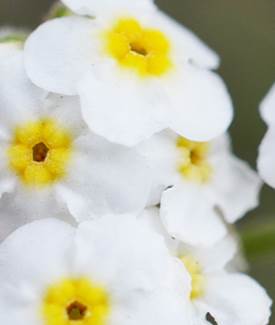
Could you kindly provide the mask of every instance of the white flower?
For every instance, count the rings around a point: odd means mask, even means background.
[[[151,184],[149,169],[135,150],[107,142],[106,140],[91,133],[82,121],[77,97],[64,97],[46,93],[37,88],[27,79],[23,67],[22,53],[18,50],[18,54],[0,63],[0,192],[0,196],[7,192],[0,201],[1,223],[13,225],[22,220],[44,217],[53,214],[62,216],[66,214],[67,208],[77,220],[82,220],[88,217],[112,213],[119,213],[142,211],[146,203]],[[12,220],[7,218],[13,214]]]
[[[82,112],[86,122],[94,132],[112,141],[131,146],[168,127],[186,137],[196,140],[208,140],[222,133],[230,124],[232,117],[232,104],[222,80],[214,73],[208,70],[216,68],[219,63],[219,58],[188,30],[178,24],[151,5],[142,5],[145,1],[76,1],[72,0],[67,2],[71,8],[79,12],[90,14],[94,9],[109,8],[108,14],[98,15],[95,20],[88,17],[73,16],[49,21],[39,27],[26,42],[25,51],[25,62],[28,75],[35,84],[47,90],[66,95],[80,95]]]
[[[220,215],[229,223],[233,223],[251,209],[258,205],[258,196],[262,183],[256,173],[250,169],[248,165],[232,155],[228,136],[222,136],[210,142],[193,142],[179,136],[172,132],[167,130],[156,135],[139,146],[140,151],[148,161],[155,179],[152,191],[150,205],[159,203],[161,192],[166,188],[161,197],[161,212],[163,220],[170,234],[191,244],[212,244],[223,237],[226,233],[226,227]]]
[[[261,176],[266,183],[275,189],[275,172],[274,168],[275,160],[275,148],[274,144],[275,140],[275,113],[274,115],[275,109],[275,83],[266,97],[261,104],[260,111],[262,117],[266,124],[267,124],[268,130],[260,146],[259,150],[258,165],[258,169]]]
[[[178,262],[184,265],[188,272],[191,280],[191,289],[189,295],[189,307],[192,315],[192,321],[187,324],[198,325],[267,325],[271,313],[271,306],[272,302],[265,291],[256,281],[244,274],[233,272],[229,272],[225,269],[235,256],[237,247],[235,238],[230,236],[226,237],[215,245],[210,247],[202,246],[191,246],[179,241],[169,238],[159,221],[158,209],[148,209],[141,218],[147,220],[147,224],[158,233],[163,235],[172,254],[178,258]],[[182,312],[186,313],[186,308],[184,304]],[[182,276],[185,278],[185,271]]]
[[[66,325],[70,324],[85,325],[165,325],[170,324],[181,325],[190,323],[186,313],[180,313],[187,298],[189,278],[183,267],[181,277],[186,279],[187,285],[182,287],[182,299],[180,303],[175,291],[170,289],[175,279],[174,275],[178,273],[179,267],[175,259],[171,257],[169,252],[161,236],[152,231],[141,222],[129,215],[119,219],[114,216],[103,217],[94,221],[84,222],[76,229],[61,221],[54,219],[47,219],[24,226],[11,235],[0,247],[0,323],[10,325]]]
[[[209,248],[197,247],[191,247],[180,243],[176,254],[184,264],[189,272],[192,282],[192,289],[190,295],[190,300],[194,309],[193,311],[194,319],[199,320],[205,318],[210,324],[227,325],[263,325],[267,324],[271,313],[270,309],[272,302],[263,288],[254,280],[246,275],[239,273],[229,273],[224,270],[227,263],[232,259],[234,251],[234,242],[230,238],[226,238],[213,247]]]

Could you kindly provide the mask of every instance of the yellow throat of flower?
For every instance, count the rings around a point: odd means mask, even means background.
[[[192,288],[191,289],[190,298],[193,300],[200,298],[204,295],[205,285],[205,280],[203,275],[202,270],[198,262],[191,256],[185,256],[180,258],[183,263],[184,263],[185,267],[189,273],[191,278],[191,284]]]
[[[108,55],[115,59],[121,66],[136,71],[140,76],[151,77],[163,75],[169,71],[172,66],[171,57],[170,53],[171,49],[170,43],[168,39],[160,30],[145,28],[135,19],[131,18],[124,18],[119,20],[118,20],[111,30],[107,31],[103,35]]]
[[[15,129],[13,141],[8,150],[8,154],[10,169],[15,172],[24,184],[32,186],[43,186],[52,184],[65,175],[68,162],[71,154],[72,146],[72,140],[68,131],[62,128],[53,120],[42,119],[34,122],[30,122],[19,126]]]
[[[48,288],[44,297],[42,308],[42,312],[44,323],[44,325],[106,325],[108,314],[109,316],[109,298],[107,292],[101,287],[96,285],[86,278],[82,278],[78,279],[66,279]]]
[[[212,168],[208,161],[208,156],[210,145],[208,142],[196,142],[188,140],[180,136],[177,140],[177,146],[181,153],[181,157],[180,162],[178,166],[178,170],[183,177],[189,180],[196,182],[203,183],[207,182],[211,178],[212,172]]]

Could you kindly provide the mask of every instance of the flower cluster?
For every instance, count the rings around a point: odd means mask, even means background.
[[[271,301],[264,289],[251,278],[243,273],[235,259],[240,249],[231,225],[258,205],[258,198],[262,185],[261,179],[247,164],[234,156],[227,130],[233,118],[232,102],[224,83],[214,70],[219,66],[219,57],[191,32],[160,11],[151,0],[64,0],[50,12],[49,18],[30,35],[13,30],[0,33],[0,237],[0,324],[12,325],[265,325],[269,321]],[[274,91],[263,103],[262,115],[270,128],[260,150],[259,167],[263,179],[275,187],[275,174],[273,170],[275,151],[270,143],[275,137],[275,120],[271,108],[274,102]]]

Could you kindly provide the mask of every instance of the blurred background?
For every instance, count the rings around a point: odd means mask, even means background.
[[[237,155],[246,160],[255,168],[257,148],[265,132],[265,127],[258,114],[258,105],[275,80],[275,0],[158,0],[158,5],[165,11],[198,34],[207,44],[218,52],[222,59],[222,64],[219,72],[226,81],[235,104],[236,114],[234,122],[230,130],[233,139],[234,149]],[[244,245],[250,264],[250,273],[267,288],[270,295],[275,299],[275,191],[265,187],[262,193],[261,206],[250,214],[237,225],[242,234],[244,241]],[[0,26],[13,25],[32,28],[38,25],[50,6],[55,1],[51,0],[0,0]],[[275,325],[275,314],[270,324]]]

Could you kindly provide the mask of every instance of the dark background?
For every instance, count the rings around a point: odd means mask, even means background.
[[[214,49],[219,53],[222,59],[222,64],[219,72],[226,81],[235,104],[236,113],[235,120],[230,130],[233,140],[235,152],[242,158],[249,161],[255,167],[258,146],[265,131],[265,127],[258,114],[258,105],[275,80],[275,0],[159,0],[158,3],[161,8],[194,31]],[[262,193],[261,207],[251,213],[238,225],[239,231],[243,234],[245,246],[251,267],[250,273],[268,289],[270,295],[275,299],[275,192],[265,187]],[[53,1],[49,0],[0,0],[0,25],[14,25],[26,27],[33,27],[37,26]],[[275,318],[269,323],[275,325]]]

